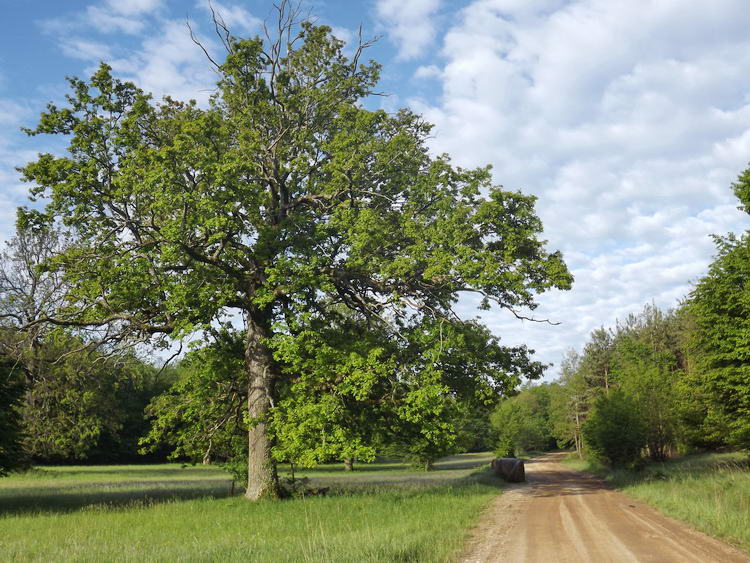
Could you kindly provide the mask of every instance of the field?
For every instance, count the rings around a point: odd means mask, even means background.
[[[608,471],[604,468],[573,458],[567,459],[566,464],[576,469],[592,471],[604,477],[624,492],[633,497],[658,508],[665,514],[684,521],[707,534],[720,538],[746,550],[750,550],[750,464],[746,455],[737,453],[691,455],[661,463],[651,463],[642,472]]]
[[[0,479],[0,560],[93,561],[240,561],[449,561],[461,547],[466,533],[488,501],[499,493],[500,482],[479,467],[489,461],[490,455],[466,454],[443,459],[432,473],[417,473],[394,461],[358,466],[354,472],[344,473],[342,466],[327,466],[300,474],[311,478],[311,485],[332,487],[329,495],[284,501],[252,503],[231,495],[231,478],[214,467],[183,467],[178,464],[133,466],[75,466],[38,468],[32,472]]]

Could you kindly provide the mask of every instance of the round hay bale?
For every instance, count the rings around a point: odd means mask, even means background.
[[[500,476],[506,481],[516,483],[525,481],[525,469],[523,460],[515,458],[497,458],[491,462],[491,466],[496,475]]]

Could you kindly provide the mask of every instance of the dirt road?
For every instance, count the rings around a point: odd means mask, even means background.
[[[570,470],[558,462],[564,454],[554,453],[526,462],[527,484],[515,485],[506,490],[485,513],[479,526],[474,532],[461,561],[467,563],[496,561],[540,563],[587,562],[595,563],[614,562],[706,563],[711,562],[737,562],[750,563],[749,557],[724,544],[660,514],[647,506],[609,488],[601,481]]]

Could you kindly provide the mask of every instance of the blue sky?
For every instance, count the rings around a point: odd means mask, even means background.
[[[704,272],[714,253],[709,234],[748,229],[748,216],[738,211],[729,185],[750,160],[750,12],[746,0],[476,0],[398,0],[338,1],[313,0],[303,5],[344,39],[353,40],[361,23],[365,37],[383,35],[370,54],[385,66],[381,89],[391,95],[378,101],[388,110],[410,105],[436,124],[432,150],[450,153],[458,164],[471,167],[492,163],[497,183],[536,195],[550,247],[562,249],[577,279],[573,291],[542,295],[538,315],[563,323],[555,327],[520,322],[500,311],[483,318],[508,343],[528,342],[544,360],[558,362],[566,347],[580,347],[591,329],[610,324],[652,301],[660,306],[674,306]],[[46,103],[64,95],[66,75],[85,76],[104,58],[118,73],[157,95],[206,100],[214,78],[200,51],[190,41],[185,24],[186,16],[209,45],[212,39],[205,0],[2,0],[4,18],[0,22],[0,239],[12,235],[15,206],[25,203],[25,188],[14,169],[40,152],[60,148],[53,139],[25,138],[18,127],[31,126]],[[238,35],[253,35],[270,12],[271,2],[224,0],[212,3]],[[472,303],[465,300],[460,306],[469,315]]]

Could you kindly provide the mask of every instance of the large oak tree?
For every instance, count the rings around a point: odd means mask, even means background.
[[[225,34],[227,57],[217,68],[218,83],[208,109],[170,99],[155,102],[133,84],[115,79],[105,64],[88,81],[70,79],[72,90],[64,107],[50,105],[32,134],[62,134],[70,140],[66,156],[42,154],[22,170],[34,196],[45,198],[44,220],[59,220],[75,231],[79,241],[47,265],[65,273],[69,299],[45,321],[61,325],[119,327],[127,337],[166,334],[175,340],[240,314],[244,323],[244,351],[248,382],[249,458],[248,498],[279,494],[268,425],[284,378],[289,376],[272,357],[273,339],[285,337],[306,314],[324,319],[328,311],[346,307],[397,334],[425,319],[456,319],[452,309],[462,292],[479,293],[484,307],[498,306],[519,316],[534,305],[535,295],[552,287],[567,289],[572,280],[559,252],[548,252],[539,236],[543,226],[534,211],[534,197],[493,186],[489,168],[466,170],[452,165],[447,155],[432,156],[425,142],[432,127],[412,111],[389,112],[366,108],[378,79],[379,65],[361,63],[362,45],[349,59],[327,27],[294,22],[282,5],[277,36],[242,40]],[[21,225],[35,217],[28,209],[20,214]]]

